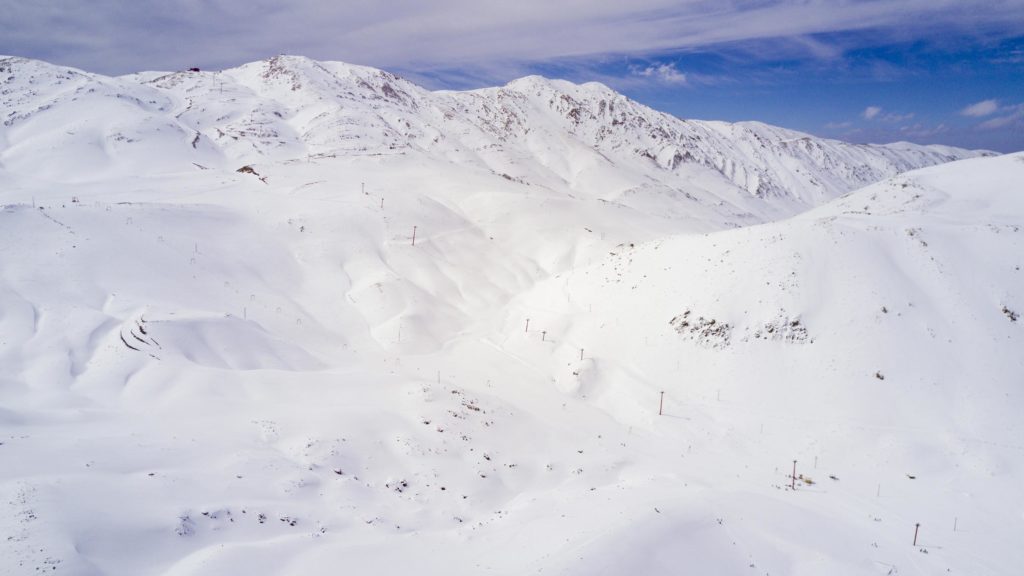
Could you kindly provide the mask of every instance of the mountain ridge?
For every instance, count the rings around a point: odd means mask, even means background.
[[[129,148],[156,147],[163,161],[153,169],[188,169],[193,163],[227,168],[256,162],[293,160],[318,156],[413,153],[437,156],[459,163],[474,163],[510,178],[582,190],[601,177],[579,179],[583,171],[628,173],[634,186],[652,178],[667,187],[685,187],[687,166],[716,172],[738,190],[760,199],[792,203],[789,214],[821,203],[856,188],[913,169],[962,158],[992,154],[943,146],[847,144],[757,122],[730,123],[680,119],[644,106],[596,82],[581,84],[530,75],[502,86],[465,91],[429,91],[393,74],[369,67],[281,55],[217,72],[148,72],[112,78],[25,59],[0,59],[4,106],[10,110],[4,120],[6,146],[0,152],[0,161],[31,153],[43,148],[62,148],[68,141],[58,124],[41,122],[51,133],[47,139],[32,131],[39,148],[14,138],[20,125],[65,111],[72,125],[92,117],[92,145],[102,148],[116,165],[118,153],[136,161],[151,154],[134,154]],[[531,176],[532,168],[516,168],[524,163],[539,167],[547,174],[540,182]],[[104,108],[124,121],[100,122]]]
[[[336,574],[340,570],[389,574],[792,574],[986,574],[1013,576],[1024,562],[1022,409],[1024,265],[1024,154],[962,160],[910,171],[843,193],[850,185],[922,160],[944,160],[943,151],[835,145],[769,126],[673,121],[600,90],[529,79],[526,90],[495,88],[481,94],[437,94],[371,69],[285,59],[217,73],[146,73],[124,80],[0,62],[4,119],[0,132],[0,572],[175,576]]]

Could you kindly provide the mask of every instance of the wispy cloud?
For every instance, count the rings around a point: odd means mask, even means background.
[[[891,123],[900,123],[909,121],[915,117],[915,113],[911,112],[907,113],[898,113],[888,112],[883,114],[883,108],[879,106],[869,106],[861,113],[861,117],[866,120],[872,120]]]
[[[1001,115],[989,119],[979,124],[978,128],[985,130],[993,130],[1018,125],[1024,128],[1024,103],[1013,106],[1007,106],[996,109]]]
[[[568,58],[598,58],[613,55],[647,56],[735,43],[777,41],[803,51],[808,57],[830,59],[849,47],[830,44],[821,35],[870,30],[873,42],[925,37],[938,38],[951,33],[990,38],[1024,34],[1024,2],[1004,0],[993,10],[992,0],[880,0],[838,3],[824,0],[763,0],[755,2],[722,2],[718,0],[569,0],[553,3],[548,0],[521,0],[499,3],[470,0],[346,0],[337,2],[294,0],[285,6],[270,0],[94,0],[90,2],[4,2],[0,15],[0,53],[39,57],[100,72],[127,72],[145,69],[178,69],[185,66],[222,67],[281,53],[297,53],[319,59],[342,60],[384,67],[429,70],[498,62],[514,65]]]
[[[994,116],[978,124],[977,128],[984,130],[995,130],[1019,124],[1024,126],[1024,103],[1013,105],[1003,105],[996,99],[986,99],[970,105],[959,111],[960,115],[973,118],[982,118]]]
[[[667,84],[683,84],[687,83],[687,75],[677,69],[675,63],[651,65],[644,68],[634,67],[632,70],[632,74],[640,77],[652,79]]]
[[[900,114],[898,113],[893,113],[887,114],[882,117],[882,120],[887,122],[898,123],[906,122],[913,119],[915,116],[914,112]]]
[[[959,112],[962,115],[972,117],[982,117],[991,115],[999,110],[999,104],[997,100],[993,99],[988,99],[969,105]]]
[[[943,123],[933,126],[928,125],[921,123],[917,123],[912,125],[902,126],[899,129],[899,133],[904,136],[917,139],[928,138],[949,132],[949,127]]]
[[[1017,64],[1024,63],[1024,49],[1011,49],[1006,53],[997,57],[992,59],[992,63],[1003,64]]]

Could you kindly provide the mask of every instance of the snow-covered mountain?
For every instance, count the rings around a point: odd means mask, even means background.
[[[465,92],[430,92],[385,71],[335,62],[318,62],[296,56],[281,56],[219,72],[150,73],[111,78],[19,58],[0,59],[4,129],[0,157],[9,170],[36,171],[40,162],[59,162],[71,173],[121,167],[122,173],[140,169],[163,171],[209,167],[234,168],[253,163],[355,155],[421,154],[450,161],[460,167],[479,166],[516,181],[612,197],[644,189],[678,191],[698,174],[712,173],[746,194],[762,199],[778,199],[787,214],[831,199],[840,194],[908,170],[972,156],[978,153],[942,146],[892,145],[852,145],[753,122],[735,124],[683,120],[649,109],[597,83],[581,85],[533,76],[514,81],[503,87]]]
[[[21,59],[2,60],[0,160],[0,574],[164,575],[381,573],[386,574],[1016,574],[1024,563],[1024,440],[1022,401],[1024,155],[974,158],[910,170],[978,153],[914,145],[853,146],[762,125],[683,121],[649,110],[603,87],[532,78],[470,93],[430,92],[376,69],[282,57],[221,72],[155,73],[109,78]]]

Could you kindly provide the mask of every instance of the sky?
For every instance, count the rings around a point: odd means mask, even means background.
[[[111,75],[149,70],[220,69],[284,53],[372,66],[398,73],[431,89],[463,89],[497,85],[535,73],[580,82],[599,81],[645,104],[683,118],[732,121],[755,120],[849,141],[938,143],[1006,152],[1024,150],[1024,0],[479,0],[160,0],[0,0],[0,54],[29,57]]]

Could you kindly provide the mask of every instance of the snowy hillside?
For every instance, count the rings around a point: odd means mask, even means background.
[[[685,121],[664,116],[601,87],[526,77],[499,89],[430,93],[383,71],[283,56],[230,70],[108,78],[16,58],[0,62],[0,487],[0,573],[97,575],[378,574],[1017,574],[1024,563],[1024,424],[1020,422],[1024,296],[1024,154],[973,159],[908,171],[978,153],[914,145],[852,146],[762,125]]]
[[[896,145],[851,145],[757,123],[734,124],[681,120],[643,106],[597,83],[582,85],[530,76],[501,87],[468,92],[429,92],[389,73],[370,68],[289,56],[281,56],[220,72],[150,73],[111,78],[18,58],[0,59],[3,119],[0,158],[9,171],[31,173],[59,164],[63,179],[78,179],[84,169],[90,176],[238,167],[255,163],[344,156],[409,154],[487,170],[515,181],[609,199],[669,195],[686,202],[709,200],[707,193],[687,198],[691,180],[707,180],[717,201],[737,204],[747,218],[762,218],[764,212],[791,214],[859,187],[908,170],[972,156],[978,153],[938,146]],[[751,197],[775,202],[750,202]]]

